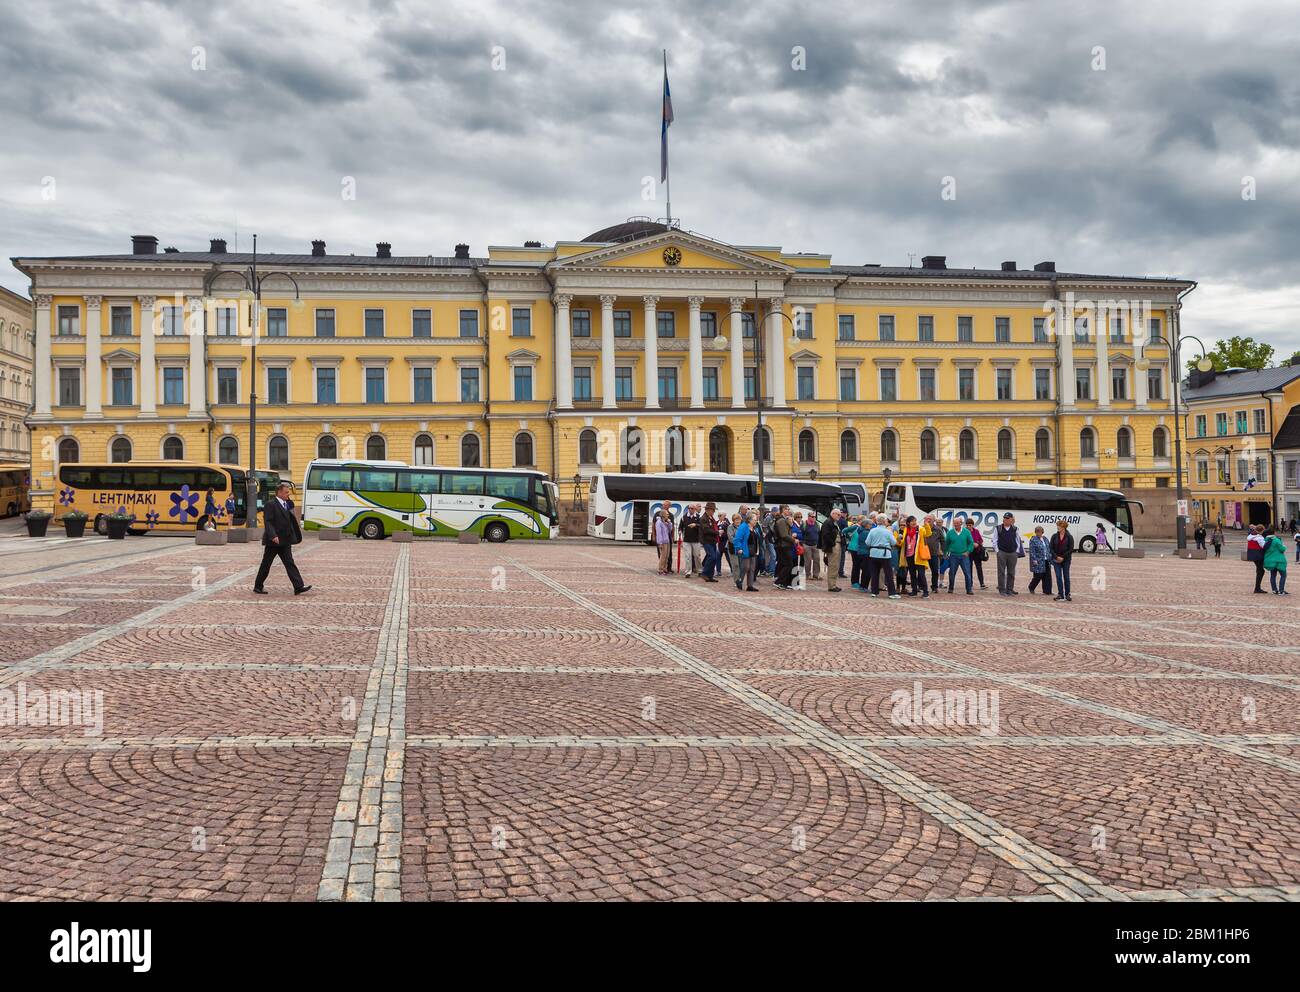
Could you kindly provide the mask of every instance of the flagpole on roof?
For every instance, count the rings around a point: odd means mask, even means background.
[[[661,136],[661,179],[666,185],[666,200],[667,226],[671,227],[672,222],[671,199],[671,184],[668,160],[668,143],[667,139],[668,129],[673,120],[673,114],[667,73],[666,58],[666,49],[663,49],[663,82]]]

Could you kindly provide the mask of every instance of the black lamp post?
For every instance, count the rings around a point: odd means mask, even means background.
[[[232,274],[242,279],[245,285],[245,292],[251,295],[253,310],[251,317],[250,359],[251,363],[250,378],[248,474],[246,481],[246,527],[257,527],[257,500],[259,487],[256,475],[256,394],[257,358],[256,354],[261,312],[262,285],[268,279],[279,274],[292,282],[295,291],[294,304],[296,310],[302,307],[300,288],[295,278],[287,272],[272,271],[259,275],[257,269],[257,235],[253,234],[252,262],[248,270],[224,269],[213,274],[207,282],[205,292],[210,293],[212,285],[223,275]]]
[[[767,318],[775,314],[790,322],[793,333],[797,333],[797,326],[792,318],[782,310],[770,305],[766,314],[761,312],[759,292],[759,281],[755,280],[754,314],[755,326],[755,337],[756,427],[755,440],[763,436],[763,363],[765,326]],[[765,509],[765,467],[764,450],[759,450],[757,461],[758,465],[759,509],[760,519]],[[782,360],[780,367],[774,370],[774,374],[784,375],[784,364]],[[770,434],[765,450],[769,454],[772,449]]]

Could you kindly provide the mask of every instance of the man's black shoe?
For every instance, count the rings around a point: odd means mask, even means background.
[[[261,588],[254,587],[252,591],[257,594],[267,595],[268,594],[266,590]]]
[[[307,585],[295,590],[294,595],[300,595],[309,591],[312,589],[312,585]]]

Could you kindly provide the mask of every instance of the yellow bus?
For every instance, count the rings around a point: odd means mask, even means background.
[[[119,510],[136,518],[130,532],[191,533],[205,527],[210,518],[216,527],[241,526],[246,522],[247,473],[243,469],[219,464],[160,461],[119,463],[69,463],[59,466],[56,499],[56,519],[76,510],[86,513],[98,534],[107,534],[107,516]],[[259,486],[258,507],[259,511],[280,480],[276,473],[259,470],[255,473]]]
[[[31,508],[30,497],[30,465],[15,463],[0,463],[0,511],[5,517],[25,512]]]

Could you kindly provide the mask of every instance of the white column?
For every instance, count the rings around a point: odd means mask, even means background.
[[[53,387],[53,372],[51,360],[51,316],[52,296],[41,294],[34,297],[36,314],[35,327],[35,340],[33,416],[37,418],[49,419],[51,414]]]
[[[85,341],[85,416],[89,418],[102,418],[102,390],[103,382],[101,296],[86,296],[84,300],[85,304],[85,323],[84,327]]]
[[[657,409],[659,405],[657,396],[658,384],[657,337],[657,320],[656,309],[658,297],[654,296],[643,296],[644,312],[645,336],[644,352],[645,368],[644,373],[646,394],[645,403],[646,409]]]
[[[703,297],[689,297],[689,345],[690,407],[694,409],[704,408],[703,383],[702,333],[701,324],[701,307],[704,301]]]
[[[156,376],[155,339],[156,335],[155,318],[155,296],[139,296],[140,318],[138,331],[140,342],[139,387],[140,411],[141,415],[156,415]]]
[[[1110,329],[1110,310],[1099,310],[1094,332],[1097,387],[1096,392],[1099,408],[1108,408],[1111,400],[1108,344]]]
[[[573,297],[569,294],[556,294],[555,299],[557,314],[555,355],[556,371],[556,406],[561,409],[571,409],[573,405],[573,386],[570,329],[570,304]]]
[[[783,298],[777,297],[772,300],[773,310],[769,318],[770,326],[768,359],[772,385],[772,406],[783,407],[787,405],[786,392],[786,376],[784,338]]]
[[[1136,407],[1144,410],[1148,404],[1148,370],[1140,369],[1135,362],[1132,370],[1132,374],[1134,378],[1133,391]]]
[[[743,331],[743,321],[742,308],[745,302],[743,298],[731,298],[729,302],[730,308],[730,356],[732,403],[734,409],[743,409],[745,405],[744,388]]]
[[[602,387],[602,406],[607,409],[616,409],[615,360],[615,345],[613,321],[613,305],[616,298],[610,294],[599,297],[601,305],[601,365]]]
[[[1064,307],[1058,304],[1054,318],[1056,326],[1055,330],[1060,358],[1059,380],[1057,384],[1059,401],[1062,408],[1069,409],[1074,407],[1076,402],[1075,377],[1073,343],[1074,339],[1073,314],[1067,314]]]
[[[206,411],[206,366],[204,348],[204,335],[205,331],[203,319],[204,304],[202,299],[192,299],[188,301],[187,330],[190,344],[189,367],[189,387],[190,395],[189,412],[191,416],[203,416]],[[251,374],[258,374],[257,369],[252,369]]]

